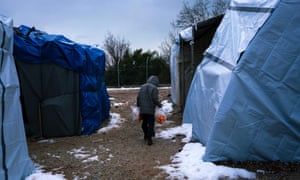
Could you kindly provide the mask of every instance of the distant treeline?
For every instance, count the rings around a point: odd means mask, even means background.
[[[137,86],[145,83],[149,76],[154,75],[158,75],[161,84],[170,84],[170,68],[167,60],[162,57],[158,56],[156,52],[147,52],[143,53],[141,48],[131,53],[129,51],[125,52],[124,56],[118,61],[112,65],[107,67],[105,76],[106,80],[106,85],[111,87],[130,86]]]

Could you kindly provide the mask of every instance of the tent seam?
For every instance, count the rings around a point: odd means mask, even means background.
[[[5,92],[5,87],[3,82],[1,78],[0,79],[0,83],[2,87],[3,91],[1,95],[2,96],[1,99],[2,109],[1,107],[2,112],[1,121],[1,138],[2,156],[3,156],[2,160],[2,164],[3,166],[5,179],[8,179],[8,169],[5,162],[6,162],[6,151],[5,147],[4,130],[4,124],[3,126],[4,118],[5,102],[4,98]],[[5,35],[6,35],[3,23],[0,20],[3,31],[3,40],[1,44],[1,57],[0,72],[1,74],[4,58],[4,53],[3,49],[5,42]]]
[[[235,6],[231,6],[227,9],[234,11],[243,11],[250,12],[265,13],[272,13],[274,10],[274,8],[268,8],[252,7],[245,7],[237,6],[233,7]]]

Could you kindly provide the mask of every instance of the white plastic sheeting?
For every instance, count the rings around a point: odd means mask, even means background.
[[[220,25],[217,30],[210,46],[205,52],[205,56],[202,62],[198,67],[193,78],[187,98],[183,115],[183,123],[193,123],[192,140],[199,141],[205,145],[207,143],[208,137],[211,131],[213,120],[220,104],[231,77],[232,71],[236,65],[242,52],[245,50],[252,38],[270,15],[279,0],[250,1],[240,0],[234,0],[230,2],[230,7],[227,11]]]
[[[179,88],[178,79],[179,77],[177,68],[177,59],[179,55],[179,51],[180,45],[178,43],[174,43],[171,49],[170,64],[170,74],[172,78],[171,79],[171,99],[174,104],[177,104],[177,101],[175,100],[179,99],[175,96],[179,95]]]
[[[210,47],[205,52],[211,54],[219,59],[224,61],[234,66],[236,65],[238,58],[239,60],[240,53],[244,51],[253,37],[269,16],[271,12],[277,4],[278,0],[258,0],[254,1],[250,0],[232,0],[229,9],[226,13],[224,17],[222,22],[218,28]]]
[[[193,30],[192,26],[190,27],[189,27],[183,30],[179,33],[181,38],[186,41],[188,41],[193,40],[193,36],[192,32]]]
[[[13,22],[11,18],[0,15],[0,78],[0,93],[1,97],[0,110],[0,139],[1,143],[0,148],[0,179],[24,179],[34,171],[34,167],[32,162],[29,157],[27,147],[20,100],[20,93],[19,82],[14,60],[13,55]]]

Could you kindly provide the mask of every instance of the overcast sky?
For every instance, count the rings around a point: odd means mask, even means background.
[[[76,42],[92,45],[98,44],[102,47],[105,36],[110,31],[114,36],[123,38],[129,41],[132,49],[143,48],[143,50],[157,50],[162,41],[168,38],[168,33],[171,28],[170,22],[174,21],[182,8],[183,0],[23,0],[1,0],[0,7],[0,14],[13,18],[14,26],[25,25],[30,26],[34,26],[38,29],[46,32],[50,34],[61,34]]]

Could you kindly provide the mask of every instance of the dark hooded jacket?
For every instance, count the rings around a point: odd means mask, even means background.
[[[161,107],[158,96],[158,90],[159,80],[157,76],[150,76],[145,84],[142,85],[138,94],[137,99],[137,105],[140,109],[140,113],[143,114],[153,114],[154,116],[156,106]]]

